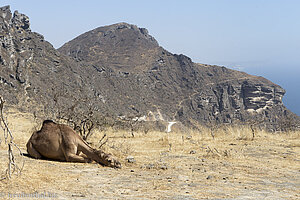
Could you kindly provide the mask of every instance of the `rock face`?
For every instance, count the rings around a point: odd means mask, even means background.
[[[140,29],[133,25],[121,23],[109,26],[97,28],[81,35],[59,48],[60,53],[76,58],[78,62],[91,65],[98,70],[97,82],[103,82],[98,89],[102,96],[110,100],[106,104],[118,102],[117,105],[109,106],[116,108],[115,111],[121,111],[125,114],[132,113],[138,115],[171,121],[179,121],[189,125],[200,122],[224,122],[228,123],[251,120],[259,115],[261,119],[270,124],[276,123],[276,119],[285,116],[288,112],[281,101],[285,91],[281,87],[261,77],[252,76],[245,73],[228,69],[223,67],[199,64],[193,63],[188,56],[172,54],[160,47],[153,37],[149,36],[147,29]],[[134,110],[123,110],[130,107]]]
[[[59,52],[54,49],[52,45],[44,40],[43,36],[30,30],[29,18],[23,14],[18,13],[17,11],[12,14],[8,6],[0,8],[0,82],[1,94],[11,105],[15,105],[17,108],[24,109],[31,112],[36,111],[53,110],[55,102],[55,94],[64,92],[72,96],[86,94],[81,91],[88,91],[83,84],[85,75],[84,74],[85,71],[74,61],[65,56],[61,56]],[[67,105],[72,100],[63,102]]]
[[[208,122],[227,123],[243,122],[259,118],[263,119],[265,124],[272,127],[282,118],[291,113],[282,104],[282,98],[285,92],[281,87],[265,79],[222,67],[193,63],[191,59],[186,56],[173,54],[160,47],[155,39],[150,35],[146,29],[125,23],[121,23],[94,29],[81,35],[67,43],[57,50],[40,35],[30,30],[28,17],[17,12],[12,15],[8,7],[2,7],[0,11],[0,67],[0,81],[1,95],[8,99],[10,103],[31,111],[58,112],[64,108],[71,109],[76,103],[77,108],[87,112],[91,108],[96,112],[116,118],[129,118],[136,121],[176,121],[188,126],[194,126]]]

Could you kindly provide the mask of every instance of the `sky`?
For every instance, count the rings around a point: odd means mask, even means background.
[[[16,10],[29,16],[32,31],[40,33],[57,49],[66,42],[87,31],[102,26],[122,22],[133,24],[148,29],[150,35],[154,36],[161,46],[172,53],[188,55],[195,62],[209,64],[215,64],[247,72],[251,74],[265,77],[284,88],[287,92],[283,100],[285,105],[300,116],[300,94],[299,90],[300,84],[300,58],[298,54],[300,50],[300,1],[296,0],[184,0],[180,1],[172,0],[113,0],[109,1],[95,0],[53,0],[49,1],[33,0],[20,1],[16,0],[1,0],[0,6],[10,5],[12,11]]]

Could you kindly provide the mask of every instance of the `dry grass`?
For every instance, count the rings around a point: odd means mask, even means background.
[[[56,193],[58,198],[78,198],[83,197],[91,199],[101,196],[109,199],[120,198],[131,199],[135,198],[152,199],[158,198],[165,199],[182,199],[186,198],[195,199],[212,199],[216,198],[251,199],[273,198],[294,199],[299,198],[300,182],[300,132],[271,134],[260,130],[256,131],[254,140],[251,129],[247,127],[224,127],[213,132],[213,137],[210,129],[203,128],[199,131],[174,132],[168,133],[161,132],[135,133],[135,137],[129,132],[110,129],[104,132],[95,132],[89,140],[92,146],[99,147],[99,141],[105,133],[108,137],[108,142],[102,147],[105,151],[110,152],[120,159],[124,167],[120,170],[115,170],[91,164],[65,163],[27,158],[23,174],[19,177],[15,177],[11,180],[0,182],[0,193],[41,192],[49,192]],[[39,128],[39,125],[35,123],[31,115],[18,113],[11,111],[8,116],[8,120],[15,135],[15,140],[20,146],[24,152],[26,143],[34,129]],[[5,146],[2,141],[1,148],[1,159],[0,170],[5,169]],[[135,163],[129,163],[124,159],[128,156],[133,156],[136,161]]]

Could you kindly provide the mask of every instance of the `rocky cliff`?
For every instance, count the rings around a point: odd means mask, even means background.
[[[1,95],[6,99],[9,104],[14,105],[18,108],[33,112],[38,111],[44,112],[45,110],[52,111],[55,109],[55,97],[59,93],[64,93],[70,96],[77,96],[81,98],[89,93],[88,88],[86,88],[87,78],[86,71],[74,61],[66,56],[61,55],[51,44],[44,40],[43,36],[30,30],[29,18],[23,14],[18,13],[17,11],[12,14],[8,6],[0,8],[0,81]],[[67,106],[71,100],[65,101]]]
[[[256,119],[269,124],[277,124],[277,119],[286,116],[288,112],[281,101],[285,91],[281,87],[261,77],[252,76],[245,73],[228,69],[224,67],[214,66],[194,63],[186,56],[173,54],[160,47],[155,39],[149,35],[147,30],[125,23],[120,23],[109,26],[97,28],[81,35],[62,46],[59,51],[63,54],[73,57],[80,63],[91,65],[98,70],[98,74],[95,78],[95,84],[101,83],[102,87],[98,87],[99,93],[109,100],[106,104],[114,103],[109,107],[115,107],[117,111],[121,111],[125,114],[132,112],[137,115],[146,117],[153,115],[158,119],[163,119],[169,121],[179,121],[187,124],[211,122],[231,123]],[[124,108],[133,108],[130,110],[124,110]],[[118,105],[113,105],[116,101]]]
[[[285,92],[281,87],[263,78],[250,75],[223,67],[193,63],[191,59],[186,56],[173,54],[162,48],[146,29],[125,23],[121,23],[94,29],[81,35],[67,43],[57,50],[40,35],[30,30],[28,17],[17,12],[12,15],[8,7],[2,7],[0,11],[0,81],[1,95],[8,99],[10,103],[31,111],[39,111],[56,113],[67,108],[75,113],[74,106],[83,111],[89,112],[89,110],[117,119],[124,118],[140,121],[176,121],[188,126],[194,126],[207,123],[237,123],[257,119],[270,127],[276,127],[277,121],[292,113],[285,108],[282,102],[282,98]]]

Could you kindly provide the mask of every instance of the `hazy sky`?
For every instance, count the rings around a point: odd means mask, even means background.
[[[155,37],[161,46],[173,53],[184,54],[192,58],[194,62],[223,65],[232,68],[238,69],[253,74],[263,76],[280,85],[288,91],[284,100],[285,105],[300,116],[300,88],[300,38],[300,0],[184,0],[180,1],[172,0],[121,0],[117,1],[85,0],[53,0],[49,1],[33,0],[20,1],[8,0],[1,0],[1,5],[11,5],[11,10],[16,10],[29,16],[32,30],[41,34],[57,48],[64,43],[85,32],[100,26],[121,22],[126,22],[147,28],[150,34]]]

